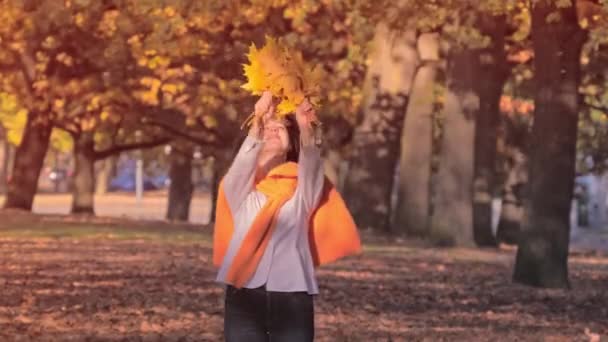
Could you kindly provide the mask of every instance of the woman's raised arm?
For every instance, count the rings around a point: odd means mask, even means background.
[[[266,113],[271,109],[272,95],[270,92],[265,92],[258,101],[255,106],[255,114],[247,136],[241,145],[237,154],[234,159],[223,180],[223,187],[226,198],[231,211],[235,213],[247,196],[252,191],[254,184],[258,158],[263,146],[262,133],[263,125],[262,123],[263,117],[262,113]]]

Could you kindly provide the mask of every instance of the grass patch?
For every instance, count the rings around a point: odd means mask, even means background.
[[[123,240],[141,240],[159,242],[182,243],[202,243],[207,245],[211,245],[211,237],[209,233],[190,230],[178,229],[156,229],[136,228],[136,229],[111,226],[101,226],[81,224],[46,224],[43,226],[39,224],[35,224],[30,226],[14,227],[0,229],[0,238],[12,238],[16,239],[25,238],[42,238],[65,239],[100,239]]]

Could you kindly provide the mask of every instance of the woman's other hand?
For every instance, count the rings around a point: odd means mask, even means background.
[[[317,121],[316,112],[314,108],[307,98],[296,108],[296,112],[295,114],[297,123],[301,129],[306,128],[312,128],[312,123]]]
[[[250,135],[260,139],[262,135],[264,123],[274,115],[274,110],[273,97],[271,91],[265,91],[258,100],[255,105],[254,110],[254,116],[250,130]]]
[[[264,116],[269,110],[271,106],[272,102],[272,93],[269,91],[264,91],[263,93],[256,103],[254,109],[256,118],[258,116]]]
[[[306,98],[296,109],[295,115],[300,131],[301,142],[304,146],[311,145],[315,143],[315,134],[312,124],[317,121],[316,111],[310,102]]]

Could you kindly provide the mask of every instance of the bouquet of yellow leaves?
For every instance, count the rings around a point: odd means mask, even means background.
[[[256,95],[260,95],[265,91],[269,91],[281,101],[277,106],[277,115],[281,117],[295,112],[298,105],[307,97],[313,106],[318,106],[320,101],[320,86],[323,75],[321,68],[309,66],[304,60],[300,51],[294,51],[288,48],[272,37],[266,36],[266,45],[259,50],[253,43],[247,55],[250,64],[244,64],[244,72],[248,82],[241,87]]]

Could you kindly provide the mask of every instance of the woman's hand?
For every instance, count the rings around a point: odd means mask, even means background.
[[[254,109],[256,118],[258,116],[264,116],[269,110],[271,106],[272,102],[272,93],[269,91],[264,91],[263,93],[256,103]]]
[[[250,135],[260,139],[262,134],[264,123],[265,122],[274,115],[274,110],[273,97],[271,91],[265,91],[258,100],[255,105],[254,110],[254,116],[250,130]]]
[[[295,117],[300,130],[300,134],[302,145],[306,146],[315,144],[315,134],[313,127],[313,123],[317,122],[316,112],[314,108],[310,102],[306,98],[296,109]]]
[[[312,123],[317,120],[316,116],[316,112],[314,108],[308,99],[304,99],[304,101],[297,107],[295,112],[296,120],[300,128],[300,129],[308,127],[312,128]]]

